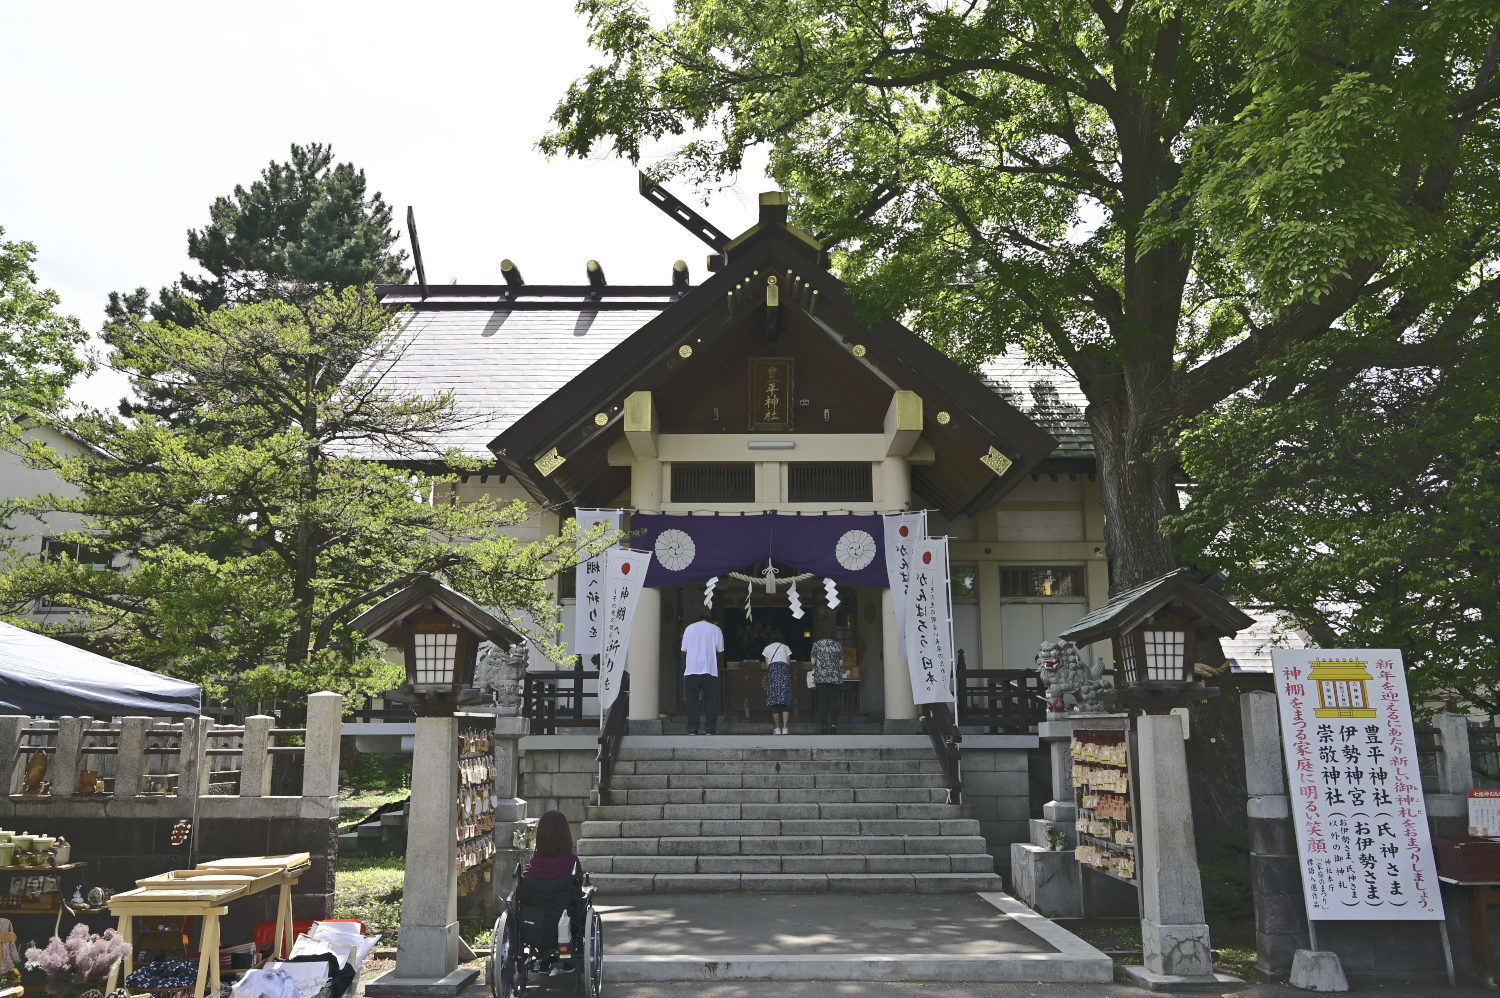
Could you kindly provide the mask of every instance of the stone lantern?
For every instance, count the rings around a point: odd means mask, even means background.
[[[1182,568],[1119,594],[1059,635],[1081,646],[1107,638],[1112,642],[1120,684],[1116,700],[1140,709],[1130,753],[1139,826],[1137,875],[1140,886],[1144,967],[1125,967],[1128,975],[1155,991],[1231,984],[1233,980],[1214,973],[1196,855],[1183,726],[1170,709],[1218,694],[1195,677],[1198,642],[1234,635],[1253,621],[1219,595],[1193,580]]]
[[[476,662],[481,643],[487,641],[505,649],[522,642],[521,637],[486,610],[426,573],[417,573],[409,584],[353,620],[352,627],[403,652],[406,681],[387,698],[410,704],[418,715],[449,716],[460,706],[480,703],[487,698],[484,692],[474,689]]]
[[[457,995],[477,977],[477,970],[460,968],[462,950],[457,915],[459,760],[459,707],[487,700],[485,692],[472,688],[480,643],[486,641],[508,648],[523,639],[482,607],[426,574],[416,574],[407,585],[352,621],[352,628],[402,650],[407,681],[389,698],[410,704],[418,715],[415,727],[402,913],[395,969],[364,987],[367,995]]]

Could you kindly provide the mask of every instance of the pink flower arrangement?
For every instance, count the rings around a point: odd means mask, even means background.
[[[102,935],[91,934],[87,925],[77,924],[65,939],[53,936],[44,948],[28,948],[25,953],[28,969],[44,971],[48,979],[47,990],[56,993],[64,993],[71,989],[67,985],[95,982],[104,979],[114,964],[128,953],[129,945],[111,929],[106,929]]]

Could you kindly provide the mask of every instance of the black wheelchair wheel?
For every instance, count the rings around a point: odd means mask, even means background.
[[[601,995],[603,982],[603,938],[602,921],[597,912],[590,909],[583,936],[582,949],[578,956],[577,991],[586,998],[597,998]]]
[[[512,998],[519,990],[516,985],[519,944],[514,937],[508,911],[502,911],[493,926],[491,955],[487,963],[487,978],[492,998]]]

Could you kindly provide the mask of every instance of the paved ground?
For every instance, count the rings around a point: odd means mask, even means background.
[[[706,983],[702,982],[605,982],[604,998],[793,998],[1145,998],[1153,993],[1125,984],[1029,984],[930,982],[794,982],[772,981]],[[1495,992],[1473,987],[1449,989],[1445,986],[1357,985],[1351,994],[1395,998],[1493,998]],[[1282,986],[1250,986],[1232,993],[1238,998],[1308,998],[1310,993]],[[553,978],[539,984],[535,993],[559,996],[573,994],[573,978]],[[465,994],[464,998],[488,998],[488,991]]]
[[[606,931],[605,956],[686,954],[816,955],[904,953],[989,954],[1057,951],[974,894],[944,895],[792,895],[704,894],[612,898],[610,904],[598,906]]]

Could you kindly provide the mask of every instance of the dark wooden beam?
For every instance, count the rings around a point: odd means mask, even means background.
[[[408,205],[407,224],[420,291],[424,300],[428,295],[428,290],[424,264],[417,232],[413,206]]]
[[[687,262],[678,260],[673,263],[672,284],[673,289],[679,293],[686,292],[689,286],[689,275]]]
[[[669,192],[642,173],[638,173],[638,188],[641,195],[675,220],[695,236],[714,249],[716,253],[721,253],[730,238]]]
[[[513,288],[524,286],[524,278],[518,268],[513,261],[507,258],[502,260],[500,266],[502,275],[507,285]]]
[[[587,278],[590,286],[596,293],[607,285],[607,281],[602,267],[597,260],[589,260],[586,265]]]

